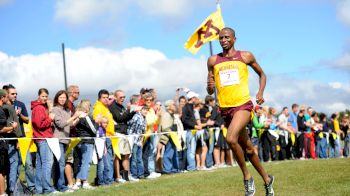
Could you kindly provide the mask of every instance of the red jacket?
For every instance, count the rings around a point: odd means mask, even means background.
[[[31,102],[32,117],[32,121],[33,137],[36,138],[52,138],[53,136],[53,130],[51,126],[53,121],[49,118],[47,104],[45,104],[37,100]]]

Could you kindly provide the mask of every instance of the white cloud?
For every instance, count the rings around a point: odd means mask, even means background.
[[[112,18],[118,15],[124,7],[124,2],[121,0],[116,1],[112,0],[73,0],[75,1],[67,0],[57,0],[55,7],[55,19],[56,19],[70,25],[82,25],[87,24],[94,20],[95,18],[102,17]],[[100,20],[103,21],[105,20]]]
[[[155,88],[158,92],[159,99],[164,100],[174,97],[176,87],[187,87],[196,92],[203,98],[206,94],[205,90],[206,84],[206,61],[205,57],[197,58],[189,58],[169,59],[161,51],[136,47],[117,51],[100,48],[88,47],[75,50],[66,48],[67,73],[68,83],[80,85],[81,91],[81,98],[88,98],[95,101],[98,90],[103,88],[113,91],[117,89],[124,89],[128,96],[139,92],[141,87]],[[311,106],[318,111],[329,113],[350,108],[350,83],[342,83],[338,82],[326,83],[310,80],[291,78],[287,76],[268,76],[268,81],[265,93],[266,105],[275,106],[279,111],[284,106],[289,106],[294,103]],[[62,57],[61,53],[55,52],[45,53],[37,55],[28,54],[16,57],[0,52],[0,84],[12,83],[17,87],[20,99],[25,101],[28,107],[29,100],[35,99],[37,90],[42,87],[49,88],[51,98],[59,90],[64,88]],[[250,68],[250,88],[253,101],[258,88],[258,77]]]
[[[341,56],[337,59],[335,60],[334,64],[336,68],[346,71],[350,72],[350,51],[348,52],[347,52]]]
[[[340,82],[330,82],[329,84],[332,88],[339,89],[342,87],[342,83]]]
[[[267,102],[267,105],[275,106],[278,110],[285,106],[290,107],[292,103],[297,103],[303,105],[312,106],[316,111],[320,112],[324,112],[328,114],[337,111],[342,111],[350,108],[350,93],[350,83],[343,83],[339,82],[327,83],[316,81],[304,79],[296,79],[286,76],[277,76],[269,77],[268,75],[268,81],[265,98]],[[254,86],[252,86],[253,89],[257,89],[257,81],[254,88]]]
[[[349,26],[350,26],[350,0],[340,0],[337,5],[337,15],[338,19],[342,21],[345,24]]]
[[[13,0],[0,0],[0,7],[3,6],[7,5],[15,1]]]
[[[206,69],[206,61],[203,59],[197,59],[187,58],[170,60],[160,51],[136,47],[117,51],[99,48],[88,47],[76,50],[66,49],[67,78],[69,84],[78,84],[81,89],[82,95],[91,96],[94,98],[98,91],[103,88],[113,91],[117,89],[125,89],[128,94],[137,93],[143,87],[154,88],[158,90],[160,99],[171,98],[175,93],[175,89],[180,86],[186,86],[196,90],[200,93],[205,89]],[[33,55],[29,54],[16,57],[10,56],[4,53],[0,52],[0,67],[2,71],[0,74],[0,85],[11,83],[15,85],[19,92],[21,99],[31,100],[36,98],[36,93],[39,88],[43,87],[48,88],[52,97],[57,90],[64,88],[62,54],[57,52],[45,53],[38,55]],[[202,88],[195,88],[198,86]]]
[[[159,16],[182,17],[192,9],[192,3],[186,0],[146,0],[148,1],[142,0],[137,0],[137,3],[142,10],[146,13],[150,15]]]

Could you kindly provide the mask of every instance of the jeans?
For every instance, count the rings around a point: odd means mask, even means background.
[[[58,191],[63,192],[67,190],[68,189],[65,182],[65,171],[64,173],[65,167],[65,153],[68,145],[63,143],[59,143],[60,151],[61,155],[59,160],[57,160],[58,163],[56,164],[55,173],[55,179],[56,177],[55,183],[56,181],[55,187],[56,187]]]
[[[35,184],[36,194],[48,194],[54,191],[56,191],[55,190],[51,184],[51,174],[53,163],[53,154],[51,150],[48,145],[47,140],[42,140],[44,141],[36,142],[37,147],[36,160],[36,180]]]
[[[177,150],[175,144],[174,145],[173,141],[169,140],[169,141],[165,147],[165,149],[163,159],[163,172],[166,173],[175,173],[179,172],[179,159]]]
[[[347,133],[347,134],[344,141],[344,157],[350,157],[350,133]]]
[[[104,175],[106,176],[106,180],[108,184],[110,184],[114,182],[114,158],[113,149],[111,141],[111,139],[107,138],[106,139],[107,157],[108,162],[107,162],[109,166],[104,171]]]
[[[316,153],[319,158],[328,158],[327,152],[328,150],[327,140],[324,136],[323,138],[317,138]]]
[[[155,150],[156,150],[154,142],[155,138],[155,135],[151,135],[146,141],[146,142],[143,147],[143,153],[142,155],[144,167],[145,168],[144,172],[147,177],[150,173],[155,172]]]
[[[92,156],[94,144],[86,143],[81,143],[76,146],[80,149],[81,155],[81,160],[79,164],[78,169],[77,179],[83,180],[87,180],[88,178],[89,171],[90,165],[91,159],[92,161]]]
[[[35,178],[36,170],[33,164],[32,153],[28,150],[26,157],[26,163],[24,168],[25,170],[25,175],[27,183],[27,188],[28,186],[29,190],[33,192],[35,189]],[[34,155],[35,157],[35,154]]]
[[[214,165],[213,158],[213,154],[215,139],[215,138],[214,132],[215,128],[211,134],[209,130],[209,137],[208,141],[209,141],[208,151],[206,157],[206,167],[209,168],[213,166]],[[211,137],[211,141],[210,139]]]
[[[7,185],[8,189],[7,192],[11,193],[14,191],[18,177],[19,177],[20,155],[19,150],[15,147],[17,147],[17,142],[14,143],[13,144],[11,140],[10,143],[8,145],[9,166],[10,166],[9,174],[7,176]]]
[[[334,141],[335,145],[335,150],[334,148],[335,152],[335,156],[336,158],[340,158],[340,150],[341,146],[340,141],[340,135],[337,135],[337,139]]]
[[[186,137],[187,155],[187,169],[188,171],[192,171],[196,170],[195,151],[196,153],[196,140],[194,136],[192,135],[192,131],[188,129]]]
[[[108,138],[106,138],[106,143],[107,153],[100,159],[98,161],[96,173],[97,177],[97,184],[100,185],[106,185],[111,184],[114,182],[113,177],[113,160],[111,157],[113,156],[113,152],[111,142],[112,141]]]
[[[143,177],[144,173],[144,165],[142,155],[142,147],[137,145],[138,144],[134,144],[132,150],[132,155],[130,165],[131,165],[130,170],[132,176],[136,178]]]

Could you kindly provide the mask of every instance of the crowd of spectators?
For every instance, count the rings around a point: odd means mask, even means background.
[[[79,189],[93,189],[98,186],[104,186],[116,183],[136,182],[142,179],[153,179],[165,174],[203,170],[209,170],[235,165],[234,157],[225,139],[227,131],[214,97],[208,95],[203,100],[194,92],[187,89],[177,89],[175,98],[164,102],[158,101],[156,90],[143,88],[127,100],[123,90],[117,90],[112,93],[105,89],[100,90],[94,103],[87,99],[83,99],[76,103],[81,92],[78,86],[72,84],[67,90],[60,90],[53,96],[53,100],[49,99],[49,91],[44,88],[39,89],[37,99],[31,102],[31,120],[24,103],[17,100],[17,89],[12,84],[4,86],[0,93],[0,138],[14,138],[0,140],[0,195],[13,195],[20,173],[21,158],[16,138],[32,137],[37,148],[35,153],[28,151],[24,167],[26,185],[32,193],[43,194],[62,192],[73,192]],[[330,116],[314,111],[313,108],[293,104],[290,109],[284,106],[280,112],[273,107],[255,105],[252,119],[246,129],[254,146],[254,153],[258,154],[261,161],[265,162],[290,159],[309,159],[350,157],[350,119],[348,113],[335,113]],[[47,138],[58,138],[61,156],[58,160],[50,148]],[[97,158],[96,177],[94,182],[89,182],[90,165],[95,155]],[[66,153],[71,138],[82,138],[71,153]],[[118,137],[118,153],[114,152],[111,137]],[[32,129],[27,132],[24,128],[30,122]]]

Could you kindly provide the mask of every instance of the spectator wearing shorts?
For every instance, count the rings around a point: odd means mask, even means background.
[[[131,176],[129,166],[130,164],[129,157],[131,153],[131,147],[127,138],[127,122],[132,118],[136,111],[131,112],[129,108],[125,108],[123,105],[125,99],[125,95],[124,91],[120,90],[116,90],[114,94],[114,101],[109,105],[109,109],[112,114],[113,118],[115,122],[114,129],[117,136],[119,136],[118,141],[119,148],[121,156],[121,160],[123,168],[128,174],[128,180],[133,181],[138,181],[135,179]],[[119,163],[120,161],[118,157],[116,156],[114,163],[115,168],[114,168],[116,176],[116,181],[120,183],[124,183],[126,179],[123,179],[120,175],[120,168]]]

